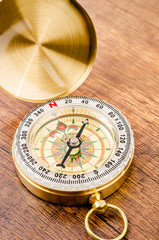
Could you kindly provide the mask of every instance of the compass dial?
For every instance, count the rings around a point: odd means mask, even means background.
[[[61,171],[65,173],[71,174],[78,173],[85,173],[90,172],[97,169],[108,161],[111,155],[115,152],[116,148],[116,140],[114,134],[113,129],[108,129],[108,127],[95,118],[91,117],[90,112],[91,111],[86,108],[77,107],[73,109],[71,107],[65,109],[59,113],[59,117],[54,117],[50,120],[45,122],[45,118],[50,117],[45,115],[42,119],[40,118],[32,129],[30,135],[30,146],[32,153],[37,160],[45,167],[52,171]],[[67,158],[63,169],[57,165],[62,161],[67,152],[69,148],[68,143],[69,139],[76,141],[76,136],[80,129],[82,125],[82,123],[86,118],[90,121],[85,128],[81,137],[81,144],[73,149]]]
[[[117,189],[123,182],[123,177],[129,168],[133,156],[134,148],[134,142],[131,128],[125,117],[112,106],[104,102],[94,98],[82,97],[63,97],[47,102],[39,106],[27,115],[18,128],[13,143],[13,156],[18,173],[25,186],[36,195],[44,199],[55,202],[65,204],[61,195],[72,199],[71,195],[80,193],[94,191],[100,188],[108,187],[109,191],[105,192],[104,197]],[[60,197],[57,202],[57,190]],[[79,203],[76,196],[75,198],[76,203]],[[69,202],[69,204],[74,204],[74,202]],[[55,190],[56,194],[53,193]]]

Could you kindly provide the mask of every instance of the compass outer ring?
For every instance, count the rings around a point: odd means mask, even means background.
[[[134,144],[133,146],[133,150],[131,154],[131,157],[127,165],[124,169],[117,177],[106,184],[99,187],[87,190],[81,191],[74,191],[70,192],[54,190],[44,187],[36,183],[30,179],[22,172],[17,163],[15,157],[12,145],[12,153],[14,162],[16,167],[17,173],[24,186],[32,193],[36,196],[42,199],[56,204],[65,205],[83,205],[88,203],[89,202],[89,198],[92,194],[96,192],[100,192],[103,196],[105,198],[112,194],[113,193],[124,183],[128,176],[131,168],[130,167],[133,159],[134,151]]]

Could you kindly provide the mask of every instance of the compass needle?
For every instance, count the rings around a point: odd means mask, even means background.
[[[70,138],[68,142],[67,143],[68,147],[69,146],[68,152],[67,150],[66,154],[63,159],[61,163],[56,165],[58,167],[66,168],[65,167],[65,163],[70,154],[71,154],[72,150],[77,149],[78,149],[81,144],[81,142],[80,138],[83,131],[86,125],[89,124],[88,119],[87,119],[82,122],[83,124],[76,136],[77,137],[74,137]],[[59,124],[63,126],[65,125],[62,125],[62,123]]]

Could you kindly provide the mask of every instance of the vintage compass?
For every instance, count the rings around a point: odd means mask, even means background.
[[[88,218],[93,211],[104,212],[107,207],[112,207],[121,213],[124,221],[124,229],[121,235],[117,239],[122,239],[126,232],[127,228],[127,222],[126,217],[120,209],[110,204],[106,204],[102,197],[105,198],[119,188],[126,178],[128,174],[134,151],[134,142],[131,128],[125,117],[112,106],[104,102],[94,98],[84,97],[63,97],[47,102],[39,106],[27,115],[20,125],[16,132],[13,144],[13,154],[16,167],[20,178],[23,183],[32,193],[41,198],[57,204],[74,205],[90,202],[94,204],[86,218],[86,230],[96,239],[100,239],[91,232],[88,223]]]

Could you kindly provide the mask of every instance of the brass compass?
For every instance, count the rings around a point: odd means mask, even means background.
[[[126,217],[120,209],[112,205],[107,204],[101,199],[108,196],[120,187],[127,177],[134,152],[134,145],[133,134],[129,124],[124,116],[112,106],[104,102],[94,98],[82,97],[66,97],[53,100],[41,105],[28,114],[22,122],[16,132],[13,144],[13,155],[18,174],[23,183],[32,193],[41,198],[58,204],[69,205],[77,205],[89,202],[93,203],[93,207],[88,214],[86,218],[86,230],[93,236],[88,224],[88,220],[91,213],[96,210],[102,213],[109,207],[113,208],[120,212],[123,218],[125,226],[121,236],[125,235],[127,228],[127,222]]]

